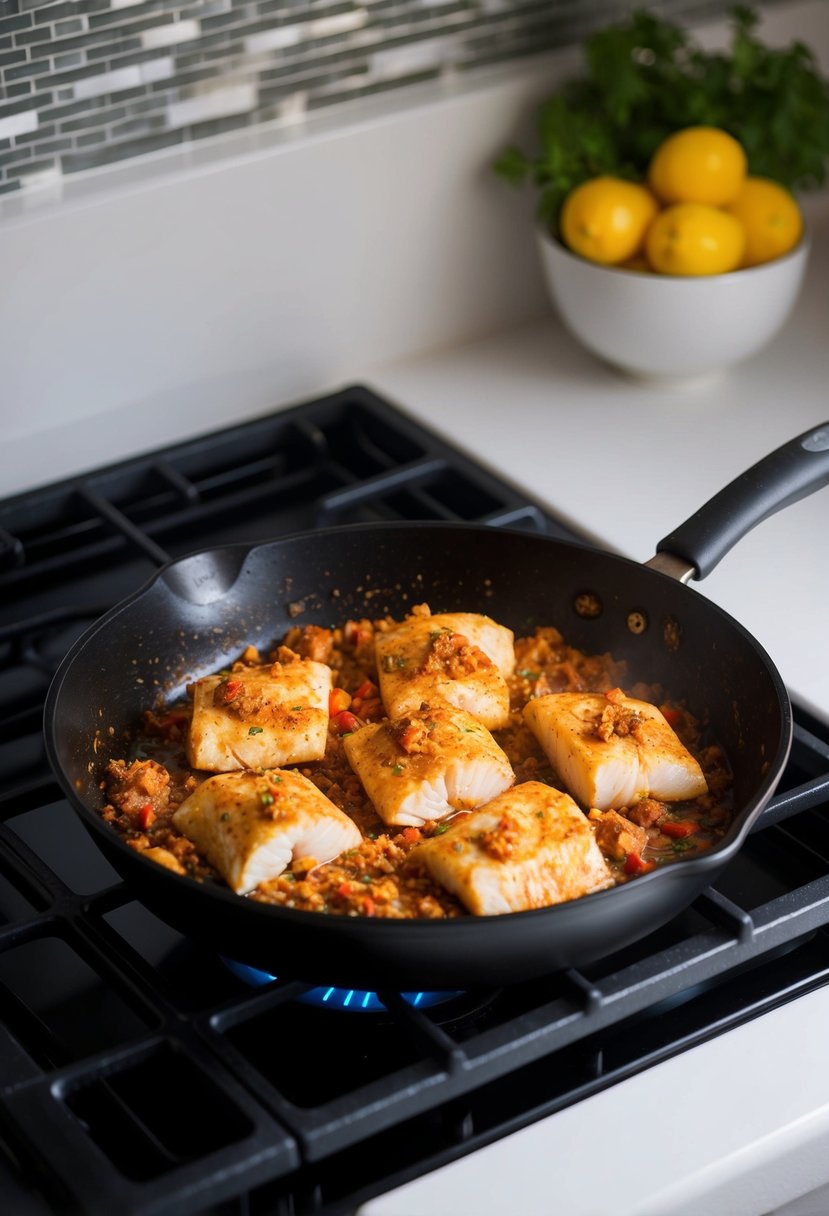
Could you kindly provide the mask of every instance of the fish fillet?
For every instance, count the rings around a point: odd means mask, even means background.
[[[614,883],[585,815],[568,795],[539,782],[529,781],[515,786],[483,807],[449,824],[443,835],[435,836],[412,851],[410,861],[422,864],[431,876],[476,915],[492,915],[543,907],[575,899]]]
[[[380,723],[369,724],[343,739],[346,756],[378,813],[386,824],[420,826],[429,821],[442,818],[456,810],[477,807],[513,784],[514,776],[509,760],[487,729],[472,715],[450,706],[436,706]]]
[[[505,678],[514,670],[514,633],[486,616],[469,613],[447,613],[428,616],[414,615],[392,629],[376,634],[375,647],[382,702],[389,716],[394,717],[415,710],[424,702],[433,705],[442,702],[467,710],[491,730],[504,726],[509,717],[509,693]]]
[[[660,711],[652,704],[613,692],[613,696],[597,693],[552,693],[530,701],[524,708],[524,718],[569,792],[584,806],[604,810],[628,806],[647,796],[670,802],[696,798],[707,791],[707,784],[699,764],[684,747]],[[616,726],[607,716],[616,714]],[[600,737],[603,722],[608,729]]]
[[[245,894],[263,882],[281,874],[295,858],[312,858],[321,865],[347,849],[359,847],[362,837],[355,823],[334,805],[310,780],[293,770],[274,770],[258,773],[243,772],[218,775],[207,779],[185,800],[172,817],[173,824],[199,848],[237,894]]]
[[[323,758],[325,753],[328,723],[328,698],[333,679],[330,668],[322,663],[298,658],[291,662],[248,668],[233,673],[203,678],[196,682],[193,701],[193,713],[187,741],[188,760],[194,768],[215,772],[225,772],[248,768],[268,768]]]

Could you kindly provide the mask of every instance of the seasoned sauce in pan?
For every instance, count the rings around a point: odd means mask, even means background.
[[[324,758],[288,766],[302,774],[358,827],[361,841],[324,865],[311,856],[296,856],[281,874],[260,883],[245,897],[265,903],[336,915],[405,918],[442,918],[469,915],[463,903],[435,880],[418,859],[418,846],[447,832],[471,814],[465,810],[420,826],[388,826],[378,815],[345,754],[345,741],[366,725],[385,720],[375,656],[375,636],[395,626],[393,621],[362,619],[330,630],[315,626],[293,627],[271,654],[260,654],[251,646],[226,673],[213,694],[219,704],[235,695],[251,736],[259,730],[255,698],[245,707],[238,692],[252,668],[296,655],[333,669]],[[587,655],[570,646],[553,626],[515,640],[515,670],[508,678],[509,712],[507,724],[491,732],[513,768],[516,786],[531,781],[564,790],[565,786],[523,718],[528,701],[555,692],[609,693],[609,731],[627,729],[613,708],[613,689],[657,706],[704,773],[709,791],[692,801],[667,803],[648,796],[600,815],[582,806],[608,868],[610,885],[626,882],[648,871],[712,848],[727,830],[731,819],[730,782],[726,760],[718,745],[706,739],[703,726],[685,706],[665,700],[660,687],[627,683],[627,668],[607,655]],[[127,756],[109,764],[101,779],[107,801],[102,814],[130,847],[175,872],[206,882],[225,882],[193,842],[171,822],[175,810],[211,773],[190,768],[186,748],[193,699],[147,711]],[[279,776],[260,771],[263,811],[279,806]],[[508,832],[495,843],[508,864]],[[450,661],[465,662],[461,646]]]

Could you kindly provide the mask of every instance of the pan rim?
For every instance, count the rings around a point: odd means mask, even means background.
[[[424,521],[375,521],[301,530],[269,539],[202,547],[170,559],[153,572],[145,582],[102,614],[72,645],[59,664],[48,689],[43,712],[43,734],[46,753],[54,777],[75,812],[93,833],[127,860],[153,868],[154,877],[172,891],[186,883],[184,890],[237,907],[255,902],[256,910],[283,923],[318,924],[322,913],[251,901],[222,886],[199,882],[187,875],[177,875],[142,857],[79,796],[60,761],[55,732],[62,689],[78,657],[94,637],[137,602],[145,598],[170,570],[209,554],[232,552],[246,557],[261,549],[324,537],[375,532],[451,531],[516,537],[569,550],[588,553],[664,582],[684,593],[693,591],[669,576],[631,558],[589,543],[468,521]],[[484,916],[471,915],[447,919],[324,916],[326,926],[343,925],[336,931],[347,932],[347,926],[356,919],[364,931],[376,934],[423,932],[436,924],[453,925],[455,934],[471,932],[475,924],[540,919],[564,918],[587,899],[593,904],[615,896],[617,904],[634,897],[628,892],[642,890],[646,884],[662,883],[721,870],[738,851],[775,790],[792,745],[793,725],[790,698],[778,669],[760,642],[734,616],[706,597],[706,610],[715,614],[747,641],[767,670],[781,711],[780,737],[775,755],[767,761],[766,773],[752,798],[733,820],[728,833],[716,847],[691,858],[674,861],[629,881],[565,902],[528,910]]]

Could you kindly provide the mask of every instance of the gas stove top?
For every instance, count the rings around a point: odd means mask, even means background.
[[[350,1213],[366,1199],[469,1152],[829,981],[829,734],[797,706],[793,754],[779,790],[740,855],[692,907],[649,938],[594,965],[514,987],[459,994],[433,1004],[428,994],[394,995],[323,989],[249,973],[194,946],[135,901],[62,798],[46,763],[40,732],[42,705],[51,675],[69,646],[107,607],[139,586],[163,561],[201,546],[260,539],[341,522],[403,519],[470,521],[581,540],[541,508],[364,388],[356,388],[0,502],[0,1068],[0,1199],[3,1209],[24,1216],[56,1212],[208,1213]]]

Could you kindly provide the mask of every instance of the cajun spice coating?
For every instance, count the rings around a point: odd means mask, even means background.
[[[344,739],[345,756],[360,779],[371,802],[386,824],[420,826],[428,820],[441,819],[455,811],[480,806],[514,783],[514,775],[508,758],[487,729],[470,714],[450,706],[424,706],[417,713],[387,722],[367,725]]]
[[[311,781],[294,770],[276,769],[260,773],[242,772],[216,775],[201,783],[173,815],[173,825],[196,844],[236,893],[245,893],[283,872],[292,861],[296,870],[309,870],[334,858],[340,853],[361,843],[362,838],[354,822],[331,802]]]
[[[592,807],[604,810],[626,806],[650,796],[666,801],[691,799],[706,793],[707,785],[698,761],[687,750],[656,706],[624,695],[616,688],[603,695],[592,693],[553,693],[530,701],[524,709],[524,718],[563,780],[565,787],[586,810]]]
[[[381,698],[387,714],[393,719],[418,708],[421,703],[451,705],[469,712],[490,729],[502,728],[509,718],[509,691],[506,680],[514,668],[513,633],[484,615],[461,613],[428,615],[422,611],[415,611],[405,621],[376,634],[375,648]]]
[[[613,885],[613,878],[585,816],[569,796],[540,782],[527,782],[502,795],[415,850],[410,861],[423,866],[475,915],[492,915],[553,905]]]
[[[303,659],[283,649],[282,656],[290,660],[200,679],[194,685],[192,718],[188,734],[188,759],[194,769],[224,772],[248,768],[271,767],[321,758],[325,751],[328,723],[328,696],[332,682],[331,669],[326,665]]]

